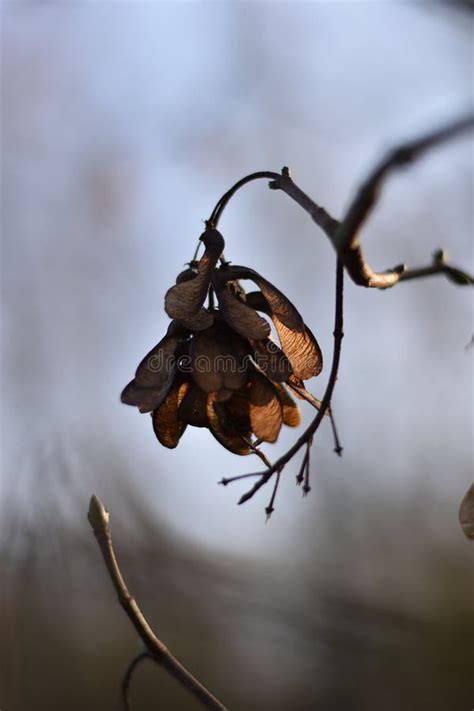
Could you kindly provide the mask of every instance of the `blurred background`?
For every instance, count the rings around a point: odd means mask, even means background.
[[[347,285],[342,365],[333,404],[345,452],[341,460],[333,454],[329,425],[319,431],[312,455],[312,491],[304,501],[294,481],[298,460],[285,469],[272,520],[265,525],[268,486],[243,507],[235,505],[249,482],[219,487],[219,478],[260,469],[260,463],[225,452],[207,431],[189,428],[176,451],[164,450],[154,438],[149,417],[119,403],[119,395],[145,353],[162,337],[167,326],[162,297],[193,252],[204,222],[221,194],[246,173],[290,166],[296,183],[339,218],[363,176],[386,149],[461,114],[473,105],[472,18],[460,3],[413,2],[3,2],[2,7],[2,401],[0,705],[3,711],[119,709],[119,681],[129,659],[141,648],[117,601],[86,518],[90,494],[99,495],[111,513],[115,544],[127,583],[162,640],[232,711],[395,710],[465,711],[474,705],[474,549],[462,535],[456,511],[472,476],[472,349],[466,349],[473,331],[471,293],[440,278],[404,284],[385,293]],[[467,137],[437,149],[391,179],[362,237],[369,260],[375,269],[428,263],[435,248],[446,247],[454,264],[473,271],[472,142]],[[247,186],[230,204],[221,223],[228,260],[256,268],[295,302],[323,348],[327,369],[307,387],[321,397],[332,353],[334,254],[326,238],[287,196],[268,190],[264,181]],[[196,710],[197,705],[169,678],[145,661],[133,681],[134,709]],[[298,433],[288,431],[266,452],[273,460],[293,442]]]

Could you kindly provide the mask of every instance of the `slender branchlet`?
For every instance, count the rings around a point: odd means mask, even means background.
[[[148,623],[135,600],[129,591],[122,576],[114,551],[108,513],[101,501],[96,496],[92,496],[89,507],[88,518],[102,553],[106,567],[118,596],[119,601],[145,646],[146,651],[134,658],[127,669],[122,684],[123,705],[125,709],[129,709],[129,688],[131,677],[138,664],[144,659],[149,657],[168,672],[172,676],[206,708],[212,711],[226,711],[225,706],[202,685],[174,656],[155,634]]]

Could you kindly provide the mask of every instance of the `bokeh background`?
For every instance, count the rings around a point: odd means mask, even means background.
[[[260,469],[260,462],[226,453],[206,431],[189,428],[176,451],[164,450],[155,440],[149,418],[119,403],[119,395],[143,355],[162,337],[167,324],[162,297],[194,250],[203,222],[222,193],[246,173],[290,166],[296,183],[339,218],[360,181],[384,150],[464,112],[473,104],[472,17],[460,3],[412,2],[2,2],[2,98],[2,436],[0,698],[1,711],[118,709],[120,676],[140,646],[115,597],[85,516],[92,492],[100,496],[111,513],[116,546],[126,580],[162,640],[234,711],[394,710],[466,711],[474,704],[474,550],[460,532],[456,510],[472,476],[472,349],[466,349],[473,331],[471,294],[439,278],[404,284],[386,293],[346,285],[345,340],[334,408],[345,451],[341,460],[333,454],[330,427],[321,428],[313,448],[312,492],[304,501],[294,482],[298,462],[285,469],[273,519],[265,526],[266,489],[241,508],[235,504],[247,485],[217,486],[220,477]],[[467,138],[439,148],[390,180],[362,238],[374,268],[427,264],[434,248],[447,247],[453,263],[472,270],[472,142]],[[296,205],[261,182],[247,186],[229,206],[221,223],[228,259],[253,267],[279,286],[298,306],[330,361],[333,323],[334,255],[325,237]],[[167,676],[145,662],[133,683],[134,709],[196,709],[196,704]],[[267,451],[272,459],[283,453],[297,435],[291,430]],[[308,386],[317,396],[323,393],[327,372]]]

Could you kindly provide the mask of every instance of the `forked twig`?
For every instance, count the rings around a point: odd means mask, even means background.
[[[436,260],[436,256],[443,253],[437,252],[431,265],[410,270],[402,264],[384,272],[377,273],[369,265],[360,246],[359,234],[360,229],[370,213],[378,198],[383,182],[391,171],[415,161],[427,150],[474,128],[474,115],[469,115],[428,134],[395,148],[376,166],[359,188],[342,221],[336,220],[325,209],[318,205],[293,182],[288,168],[283,168],[281,176],[269,183],[272,189],[281,190],[297,202],[326,234],[353,281],[358,285],[375,288],[390,288],[400,281],[438,274],[444,274],[453,281],[461,285],[474,283],[473,277],[460,269],[449,266],[445,259]]]
[[[138,605],[126,586],[116,559],[113,547],[108,513],[98,497],[92,496],[89,507],[88,518],[102,553],[109,574],[118,596],[120,603],[146,647],[148,656],[161,666],[198,700],[201,702],[202,706],[212,711],[227,711],[226,707],[214,696],[176,659],[170,651],[156,636],[143,615]],[[131,676],[136,665],[145,657],[145,653],[134,659],[128,669],[126,675]],[[128,682],[122,681],[122,690],[125,686],[124,704],[128,704],[128,691],[129,677]]]
[[[308,393],[301,395],[320,411],[304,433],[286,453],[264,472],[258,472],[222,479],[221,483],[225,485],[247,477],[259,477],[253,487],[239,499],[239,505],[248,500],[277,472],[279,476],[283,468],[304,445],[311,441],[325,414],[330,415],[336,453],[340,455],[342,451],[331,410],[331,398],[337,376],[342,336],[342,296],[344,267],[356,284],[374,288],[389,288],[400,282],[443,273],[452,282],[459,285],[474,285],[474,277],[459,268],[449,265],[444,250],[436,250],[430,265],[409,269],[402,264],[384,272],[375,273],[366,260],[359,242],[360,229],[377,201],[383,182],[391,171],[413,162],[429,149],[458,136],[474,127],[474,115],[471,114],[450,123],[441,128],[402,145],[389,152],[385,158],[379,162],[359,188],[342,221],[335,219],[322,207],[317,204],[294,183],[287,167],[282,168],[281,175],[270,171],[262,171],[251,174],[241,179],[222,196],[216,205],[207,224],[216,227],[228,202],[241,187],[255,180],[270,178],[269,188],[276,190],[281,190],[298,203],[329,238],[338,256],[336,299],[336,323],[334,333],[334,347],[332,368],[322,403]],[[307,462],[305,456],[300,473],[307,477]]]

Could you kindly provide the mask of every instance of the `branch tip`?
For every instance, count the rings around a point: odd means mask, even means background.
[[[91,498],[87,518],[95,534],[96,533],[105,533],[109,528],[109,514],[99,498],[95,494]]]

